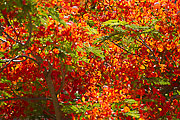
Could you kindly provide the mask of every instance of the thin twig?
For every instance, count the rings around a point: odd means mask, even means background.
[[[15,42],[18,43],[23,46],[28,44],[29,43],[32,36],[32,20],[30,14],[28,14],[29,16],[29,22],[30,28],[29,33],[29,37],[26,43],[27,44],[19,42],[18,39],[18,34],[17,33],[8,20],[6,16],[3,15],[4,18],[7,22],[8,26],[10,26],[13,30],[15,33],[17,37],[17,40],[16,40],[11,37],[10,36],[10,35],[5,32],[3,27],[2,26],[1,22],[0,25],[0,30],[1,28],[2,32],[4,32],[4,33],[7,37],[11,39]]]
[[[109,39],[115,35],[118,35],[120,33],[118,32],[114,32],[114,33],[107,35],[109,36],[104,36],[100,43],[99,44],[103,43],[104,41]]]
[[[8,19],[2,12],[2,9],[1,12],[9,27],[10,26],[12,28],[15,33],[17,37],[17,41],[18,39],[18,34],[17,33],[10,23]]]
[[[1,38],[0,39],[2,42],[7,42],[7,41]]]
[[[4,27],[3,29],[1,22],[0,24],[0,28],[2,31],[7,37],[8,38],[9,38],[15,42],[21,44],[19,45],[24,45],[24,43],[22,43],[12,38],[9,34],[4,31]]]
[[[137,56],[142,57],[140,55],[132,53],[127,50],[113,41],[110,41],[113,43],[117,46],[122,49],[128,53],[132,54],[133,55],[139,55]]]
[[[19,57],[19,55],[11,59],[3,59],[6,61],[1,61],[0,63],[4,63],[9,62],[1,69],[0,73],[6,68],[7,68],[8,65],[12,62],[23,62],[28,59],[30,59],[36,62],[36,63],[38,62],[34,59],[28,56],[24,55],[20,55]],[[23,60],[16,60],[21,57],[25,57],[27,59]]]
[[[155,56],[154,52],[146,43],[140,36],[138,37],[142,40],[141,41],[137,39],[136,40],[140,42],[150,50],[153,55],[153,56],[157,63],[159,62],[157,57]]]
[[[23,61],[27,60],[27,58],[24,60],[17,60],[13,59],[15,60],[9,59],[2,59],[2,61],[0,61],[0,63],[4,63],[8,62],[12,60],[12,62],[25,62]]]
[[[10,98],[4,99],[0,99],[1,103],[2,101],[6,101],[19,100],[23,100],[27,101],[34,100],[53,100],[51,98],[41,97],[32,98],[24,97],[19,97],[15,98]]]

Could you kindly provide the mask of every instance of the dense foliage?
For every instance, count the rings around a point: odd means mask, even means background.
[[[55,119],[59,120],[64,119],[128,119],[137,119],[141,120],[150,119],[180,119],[180,70],[179,66],[180,62],[180,1],[166,0],[1,0],[0,3],[0,118],[7,119],[11,119],[18,118],[23,119],[27,118],[32,119]]]

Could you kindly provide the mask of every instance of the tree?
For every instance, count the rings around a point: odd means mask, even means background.
[[[140,1],[134,0],[130,1],[124,0],[119,1],[113,0],[106,1],[102,0],[75,0],[71,1],[59,0],[2,0],[0,3],[1,7],[0,20],[0,40],[1,44],[0,51],[0,79],[1,77],[0,86],[1,91],[0,98],[1,118],[8,119],[18,118],[41,119],[55,119],[59,120],[64,119],[137,119],[169,119],[180,118],[179,101],[180,90],[179,83],[180,77],[179,60],[180,56],[179,35],[180,30],[179,21],[179,1],[156,1],[152,0]]]

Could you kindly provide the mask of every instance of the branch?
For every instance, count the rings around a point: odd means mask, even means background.
[[[110,36],[104,36],[102,40],[99,44],[103,43],[104,41],[109,39],[115,35],[118,35],[119,33],[120,32],[115,32],[111,34],[108,35]]]
[[[23,46],[25,44],[23,43],[22,43],[16,40],[11,37],[10,36],[10,35],[5,32],[3,27],[2,26],[1,22],[0,25],[0,30],[1,28],[2,32],[4,32],[4,33],[7,37],[8,38],[9,38],[15,42],[18,43]]]
[[[43,59],[39,56],[34,53],[30,54],[35,58],[36,58],[37,61],[36,61],[38,64],[39,65],[43,63]]]
[[[153,55],[153,56],[157,63],[159,62],[157,57],[155,56],[154,52],[146,43],[140,36],[138,37],[142,40],[141,41],[137,39],[136,40],[140,42],[150,50]]]
[[[2,42],[7,42],[7,41],[1,38],[0,39]]]
[[[29,43],[32,36],[32,20],[30,14],[28,14],[29,16],[29,22],[30,26],[29,37],[26,43],[26,45]]]
[[[48,61],[48,65],[49,69],[48,71],[45,66],[43,66],[45,69],[43,72],[47,85],[52,99],[55,112],[56,118],[57,120],[61,120],[62,118],[62,111],[60,109],[59,100],[58,102],[57,96],[55,92],[55,90],[54,85],[52,80],[51,75],[53,68],[53,67]],[[39,63],[39,67],[43,62],[43,59],[39,56],[34,53],[33,55],[37,60],[37,62]]]
[[[49,70],[44,73],[44,74],[46,81],[50,94],[52,98],[53,104],[55,111],[56,119],[58,120],[62,120],[62,111],[60,110],[60,106],[57,98],[57,94],[56,96],[54,85],[52,80],[51,75],[53,68],[53,67],[48,61],[48,64]]]
[[[17,33],[10,23],[7,18],[2,12],[2,9],[1,12],[4,18],[8,25],[9,26],[11,27],[17,36],[17,41],[18,39],[18,34]]]
[[[7,101],[18,100],[23,100],[27,101],[34,100],[53,100],[51,98],[41,97],[32,98],[22,97],[18,97],[16,98],[10,98],[4,99],[0,99],[1,102]]]
[[[140,55],[132,53],[125,49],[124,48],[113,41],[110,41],[113,43],[117,46],[122,49],[128,53],[129,53],[133,55],[139,55],[137,56],[142,57]]]
[[[12,62],[22,62],[26,60],[27,58],[24,60],[18,60],[6,59],[2,59],[2,61],[0,61],[0,63],[4,63],[9,62],[12,60]]]
[[[0,63],[4,63],[9,62],[1,69],[0,73],[6,68],[7,68],[8,65],[12,62],[23,62],[27,60],[28,59],[30,59],[36,62],[36,63],[38,62],[34,59],[28,56],[24,55],[19,56],[19,55],[11,59],[2,59],[6,61],[0,61]],[[23,60],[16,60],[21,57],[25,57],[27,59]]]
[[[104,37],[100,43],[98,44],[100,44],[106,40],[107,40],[114,36],[119,34],[121,32],[115,32],[111,34],[108,35],[110,36],[104,36]],[[117,46],[122,49],[128,53],[132,54],[133,55],[138,55],[140,58],[140,55],[136,54],[134,54],[125,49],[124,48],[113,41],[110,41],[113,43]]]
[[[3,27],[2,26],[1,22],[0,24],[0,28],[2,31],[3,32],[4,32],[7,37],[11,39],[15,42],[19,43],[20,45],[24,45],[23,46],[28,44],[29,43],[32,36],[32,20],[30,15],[28,12],[29,20],[30,28],[29,33],[29,37],[26,43],[22,43],[18,41],[18,34],[17,33],[10,23],[5,15],[3,13],[3,16],[6,21],[9,27],[10,26],[12,28],[15,33],[17,37],[17,40],[16,40],[11,37],[10,36],[10,35],[5,32]]]

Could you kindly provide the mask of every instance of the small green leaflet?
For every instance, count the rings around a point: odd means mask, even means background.
[[[143,31],[143,33],[148,33],[152,31],[153,31],[152,27],[151,29],[146,29],[148,30]]]
[[[0,52],[0,58],[4,57],[4,52]]]
[[[114,20],[109,20],[105,22],[101,25],[105,26],[109,26],[122,25],[126,25],[128,23],[126,21]]]
[[[11,81],[4,78],[1,78],[1,83],[9,83],[11,86]]]
[[[8,93],[4,91],[0,91],[0,94],[2,94],[7,97],[11,97],[13,96]]]
[[[130,116],[137,118],[140,118],[140,113],[139,115],[138,111],[130,111],[126,113],[125,114],[125,115]]]
[[[90,34],[88,35],[97,34],[98,34],[98,31],[96,29],[92,28],[89,26],[88,27],[84,27],[86,28],[90,31],[86,33]]]
[[[66,22],[64,20],[60,19],[58,14],[57,14],[55,9],[49,8],[48,11],[50,12],[50,16],[54,19],[59,22],[65,26],[67,26]]]
[[[101,57],[103,60],[104,56],[102,53],[104,52],[100,50],[95,47],[86,47],[86,49],[88,52],[92,52],[93,53],[97,56]]]
[[[125,102],[130,104],[137,103],[139,103],[133,99],[125,99]]]
[[[160,85],[170,85],[170,82],[166,81],[160,81],[158,82],[154,82],[155,84]]]
[[[44,25],[47,26],[47,21],[49,20],[47,20],[49,17],[50,15],[52,18],[65,26],[66,26],[66,22],[64,20],[60,19],[58,14],[57,14],[55,9],[51,8],[47,8],[49,12],[49,16],[47,14],[43,9],[39,8],[38,9],[41,13],[42,14],[37,16],[39,16],[39,18]]]
[[[180,91],[178,89],[177,91],[178,95],[180,95]]]
[[[105,21],[102,25],[103,26],[110,26],[110,27],[114,26],[120,26],[118,25],[123,26],[124,26],[128,29],[141,30],[143,30],[143,33],[147,33],[155,30],[148,26],[140,26],[135,24],[131,24],[131,25],[126,22],[127,21],[113,20],[107,20],[109,21]],[[118,27],[117,28],[115,27],[115,29],[118,29]],[[126,31],[124,30],[123,30],[124,33]],[[118,30],[122,31],[121,29]]]

